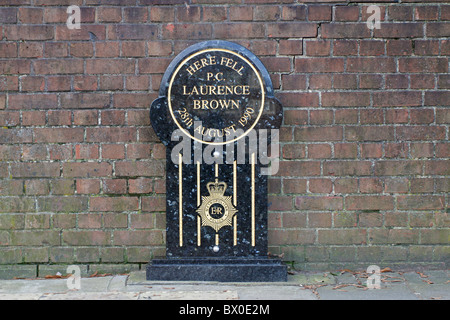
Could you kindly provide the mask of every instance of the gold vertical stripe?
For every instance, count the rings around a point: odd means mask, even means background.
[[[215,177],[218,178],[219,172],[219,165],[217,162],[215,165]]]
[[[215,235],[215,245],[218,246],[219,244],[219,235],[217,232]]]
[[[251,158],[251,245],[255,247],[255,153],[252,153]]]
[[[183,245],[183,207],[182,200],[183,202],[182,195],[183,188],[182,185],[182,155],[183,154],[179,153],[179,201],[179,244],[181,248]]]
[[[200,163],[201,162],[197,161],[197,206],[200,206],[201,204],[201,196],[200,187],[201,183],[200,176]],[[197,217],[197,245],[200,246],[201,246],[201,219],[198,215]]]
[[[236,159],[233,163],[233,204],[236,208],[237,204],[237,163]],[[237,218],[236,214],[233,218],[233,245],[236,246],[237,244]]]

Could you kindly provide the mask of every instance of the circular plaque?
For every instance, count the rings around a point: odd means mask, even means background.
[[[237,141],[249,133],[258,122],[264,109],[265,97],[264,83],[259,72],[251,62],[245,57],[236,52],[221,48],[209,48],[192,53],[180,63],[171,76],[168,88],[168,103],[169,111],[175,123],[186,135],[195,140],[207,144],[223,144]]]

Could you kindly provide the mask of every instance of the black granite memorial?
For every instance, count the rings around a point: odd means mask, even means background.
[[[162,79],[158,98],[152,104],[150,112],[151,123],[156,133],[166,147],[166,259],[152,259],[147,268],[147,280],[248,282],[265,281],[287,281],[287,270],[280,260],[268,257],[267,228],[267,173],[268,169],[267,150],[275,129],[280,128],[282,117],[282,105],[274,98],[272,82],[266,69],[258,58],[244,47],[227,41],[206,41],[187,48],[174,59],[167,69]]]

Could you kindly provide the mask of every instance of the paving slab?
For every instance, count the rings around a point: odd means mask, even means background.
[[[191,281],[179,282],[157,281],[147,281],[145,277],[145,271],[135,271],[127,275],[81,278],[81,285],[80,290],[68,290],[67,279],[38,279],[0,280],[0,300],[218,300],[222,301],[235,300],[381,300],[418,300],[422,299],[445,300],[450,300],[450,279],[448,270],[439,270],[427,271],[392,272],[388,272],[380,274],[380,289],[368,289],[367,284],[367,279],[369,275],[363,272],[299,272],[289,276],[288,282],[244,283],[197,282]]]

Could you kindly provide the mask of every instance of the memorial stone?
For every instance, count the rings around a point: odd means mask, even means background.
[[[287,281],[287,270],[280,260],[268,256],[267,225],[268,219],[267,176],[270,172],[269,150],[282,120],[282,106],[274,96],[272,82],[266,69],[258,58],[244,47],[227,41],[206,41],[187,48],[174,59],[167,69],[162,79],[158,98],[152,104],[149,116],[155,132],[166,147],[166,258],[151,260],[147,267],[147,280],[248,282],[265,281]]]

